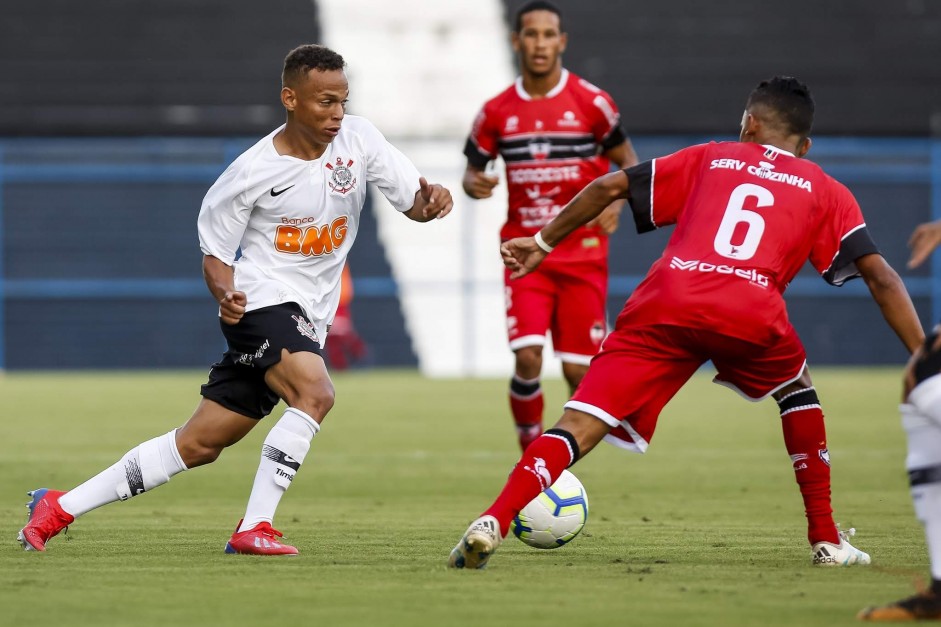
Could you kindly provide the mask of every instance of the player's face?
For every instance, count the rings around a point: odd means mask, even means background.
[[[561,32],[560,19],[554,12],[543,10],[536,10],[521,15],[521,28],[519,32],[512,35],[513,48],[519,56],[522,73],[541,78],[550,74],[561,66],[561,56],[567,45],[567,35]]]
[[[341,70],[326,71],[310,70],[305,78],[292,87],[285,87],[282,91],[282,101],[286,109],[293,114],[293,121],[309,135],[311,141],[318,145],[330,144],[339,132],[344,115],[349,92],[349,86],[345,73]]]

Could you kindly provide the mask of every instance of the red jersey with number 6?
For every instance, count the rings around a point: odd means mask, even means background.
[[[487,102],[476,118],[464,151],[470,164],[481,169],[500,154],[506,164],[509,204],[507,220],[500,233],[502,239],[532,236],[556,216],[577,193],[596,178],[609,172],[610,162],[602,153],[626,141],[617,108],[609,94],[564,69],[559,84],[542,98],[532,99],[524,89],[520,78],[502,93]],[[596,228],[581,227],[560,244],[545,263],[602,259],[607,257],[607,238]]]
[[[629,168],[629,199],[638,233],[673,224],[677,225],[665,249],[626,304],[619,320],[636,324],[666,324],[709,329],[733,337],[761,343],[772,341],[790,328],[782,292],[808,259],[826,281],[837,286],[859,275],[854,261],[878,250],[868,232],[859,205],[849,190],[813,163],[773,147],[751,143],[727,142],[699,145]]]

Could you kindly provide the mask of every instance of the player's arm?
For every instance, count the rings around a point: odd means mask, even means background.
[[[912,251],[911,256],[907,264],[909,268],[915,268],[922,264],[928,257],[941,243],[941,220],[920,224],[913,232],[909,240],[909,246]]]
[[[499,181],[499,176],[488,174],[485,168],[480,168],[468,162],[462,180],[462,187],[466,194],[472,198],[477,199],[490,198],[493,194],[493,190]]]
[[[441,185],[437,184],[429,184],[424,177],[419,177],[419,184],[420,188],[415,194],[415,200],[413,206],[404,215],[417,222],[424,222],[445,217],[453,207],[453,202],[450,191]]]
[[[629,180],[627,175],[622,169],[597,178],[587,186],[566,205],[561,212],[533,237],[516,238],[503,243],[501,249],[504,264],[512,270],[511,278],[518,278],[527,274],[538,266],[549,252],[575,230],[596,218],[614,201],[627,198],[629,189]]]
[[[589,222],[587,226],[592,227],[598,227],[606,235],[610,235],[617,230],[624,203],[624,199],[618,199],[613,202],[595,219]],[[609,149],[602,154],[620,169],[626,169],[638,163],[638,158],[629,139],[625,138],[623,142]]]
[[[234,270],[232,266],[225,263],[215,256],[204,254],[202,266],[204,279],[210,292],[220,307],[220,317],[225,324],[237,324],[244,314],[247,301],[245,293],[234,289]]]
[[[878,304],[885,319],[911,353],[915,351],[923,342],[925,337],[921,324],[906,288],[898,274],[885,260],[880,254],[872,253],[856,259],[855,264],[857,269],[867,285],[874,300]]]

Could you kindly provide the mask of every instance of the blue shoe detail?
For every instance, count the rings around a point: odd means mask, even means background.
[[[31,521],[34,514],[35,507],[42,499],[48,491],[48,488],[41,488],[26,493],[27,495],[33,497],[31,501],[26,504],[29,511],[28,517],[28,521]]]

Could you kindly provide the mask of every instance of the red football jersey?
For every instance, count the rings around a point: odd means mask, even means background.
[[[868,232],[860,208],[850,191],[815,164],[775,148],[752,143],[726,142],[699,145],[629,168],[629,200],[639,233],[675,223],[675,229],[664,251],[628,301],[621,315],[632,322],[670,324],[706,328],[741,339],[765,342],[781,336],[789,325],[782,292],[808,259],[827,282],[837,286],[858,275],[855,259],[878,251]]]
[[[563,69],[559,84],[543,98],[533,100],[523,88],[521,78],[503,92],[486,103],[476,119],[464,151],[471,165],[482,168],[499,154],[505,162],[509,201],[508,218],[500,233],[502,239],[533,235],[552,219],[585,186],[599,176],[608,173],[611,162],[601,154],[625,140],[617,108],[610,96],[590,83]],[[607,238],[596,229],[583,227],[560,244],[547,262],[600,259],[607,256]]]

